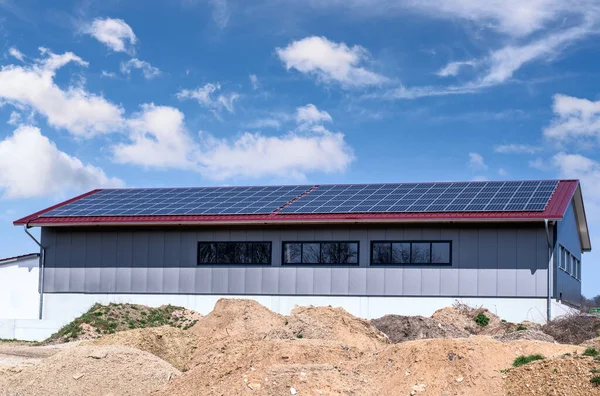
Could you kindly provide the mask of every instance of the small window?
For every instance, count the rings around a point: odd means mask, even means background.
[[[566,270],[567,266],[567,254],[565,249],[562,245],[561,247],[560,258],[560,268],[564,270]]]
[[[225,264],[234,264],[238,265],[249,264],[260,264],[271,265],[271,242],[198,242],[198,265]]]
[[[447,265],[451,264],[451,241],[374,241],[371,245],[371,265],[400,264],[436,264]]]
[[[341,265],[358,265],[359,246],[358,242],[345,242],[334,241],[330,242],[283,242],[283,265],[314,265],[318,264]]]

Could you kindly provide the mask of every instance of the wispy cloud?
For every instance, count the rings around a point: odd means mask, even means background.
[[[115,52],[126,52],[131,54],[134,53],[134,47],[137,41],[137,38],[132,29],[123,19],[103,18],[98,18],[90,23],[82,27],[82,31],[92,36],[104,44]]]
[[[470,153],[469,154],[469,159],[468,164],[470,168],[476,171],[484,171],[488,169],[488,167],[485,162],[483,156],[478,153],[472,152]]]
[[[11,56],[17,59],[22,62],[24,61],[24,54],[14,47],[11,47],[10,49],[9,47],[8,54]]]
[[[121,73],[129,75],[132,69],[137,69],[141,70],[143,74],[146,79],[151,79],[156,77],[160,75],[161,71],[157,68],[153,66],[148,62],[140,60],[136,58],[132,58],[126,62],[122,62],[120,67]]]
[[[241,96],[236,92],[219,94],[218,96],[214,97],[214,93],[221,90],[221,85],[218,83],[208,83],[203,86],[192,90],[184,89],[176,94],[177,98],[181,100],[188,99],[194,99],[201,105],[212,110],[216,116],[218,111],[225,109],[230,112],[234,112],[234,102]]]
[[[521,153],[530,154],[534,154],[539,152],[543,149],[541,147],[527,144],[505,144],[503,145],[496,145],[494,148],[494,152],[499,153],[506,154]]]
[[[251,83],[254,90],[256,90],[259,88],[260,84],[258,78],[255,74],[250,74],[249,77]]]
[[[544,129],[544,136],[549,139],[564,143],[570,141],[580,144],[583,140],[589,144],[596,144],[600,143],[600,101],[591,101],[587,99],[568,96],[560,94],[556,94],[553,98],[553,104],[552,108],[555,115],[549,126]]]

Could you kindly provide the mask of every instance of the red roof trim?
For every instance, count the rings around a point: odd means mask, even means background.
[[[13,261],[19,261],[32,257],[39,257],[39,253],[31,253],[29,254],[28,254],[12,257],[0,259],[0,264],[3,263]]]
[[[27,224],[45,213],[81,199],[91,195],[100,191],[100,189],[96,189],[75,197],[60,203],[27,216],[17,220],[13,222],[13,225],[23,225]]]
[[[284,223],[313,222],[320,223],[349,222],[385,222],[396,221],[401,222],[446,221],[534,221],[546,219],[558,220],[562,219],[579,183],[577,180],[560,181],[547,206],[543,212],[448,212],[426,213],[342,213],[320,214],[285,214],[277,213],[254,215],[218,215],[128,216],[69,217],[36,217],[56,207],[47,209],[27,218],[31,225],[39,226],[82,225],[104,225],[185,224],[246,223],[250,224],[265,223],[277,224]],[[84,197],[80,196],[57,206],[57,207]],[[15,224],[26,224],[22,219],[16,221]]]

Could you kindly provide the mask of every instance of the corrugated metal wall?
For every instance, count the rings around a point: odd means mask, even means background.
[[[581,282],[563,270],[558,267],[558,263],[560,252],[560,244],[568,250],[576,257],[581,260],[581,244],[579,236],[575,212],[572,202],[568,208],[563,219],[557,224],[557,240],[556,249],[554,254],[555,258],[555,297],[559,298],[562,296],[563,301],[579,306],[581,303]]]
[[[511,227],[495,226],[370,226],[323,227],[319,226],[194,228],[188,227],[158,228],[43,228],[42,243],[47,247],[45,292],[94,293],[153,293],[307,295],[408,296],[496,296],[545,297],[548,253],[544,225],[517,225]],[[370,245],[371,240],[448,240],[452,242],[452,266],[409,266],[369,267]],[[360,240],[360,267],[281,267],[281,241],[305,241]],[[197,241],[273,241],[273,265],[269,267],[247,266],[197,266]]]

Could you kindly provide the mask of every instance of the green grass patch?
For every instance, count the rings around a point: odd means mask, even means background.
[[[590,379],[590,383],[595,386],[597,387],[600,386],[600,376],[594,376]]]
[[[585,356],[596,357],[600,355],[600,352],[594,348],[587,348],[583,353],[582,355]]]
[[[534,354],[532,355],[520,356],[515,359],[513,363],[513,367],[518,367],[529,363],[535,361],[539,360],[543,360],[544,358],[542,355],[538,354]]]
[[[475,323],[476,323],[480,326],[484,327],[488,325],[489,323],[489,319],[485,314],[481,313],[479,313],[474,319]]]
[[[516,328],[516,331],[522,331],[527,330],[527,327],[520,325]]]

